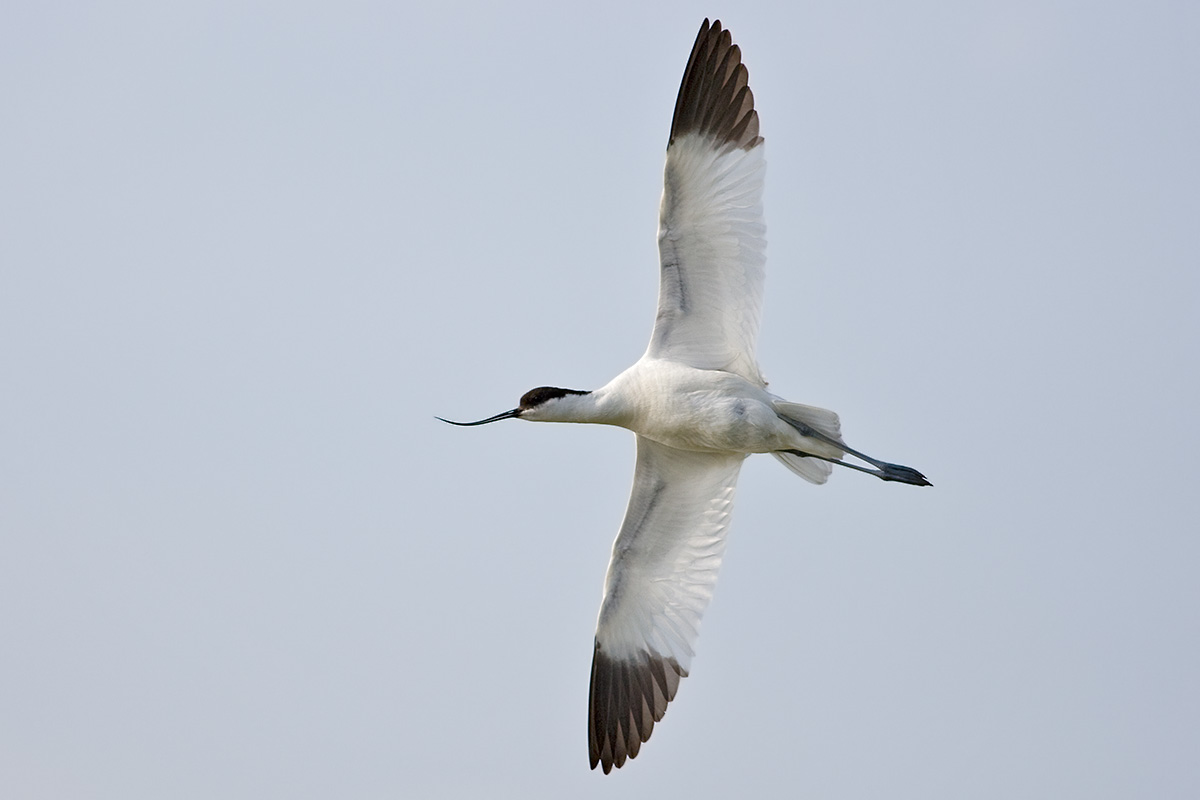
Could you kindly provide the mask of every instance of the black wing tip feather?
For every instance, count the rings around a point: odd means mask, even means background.
[[[650,651],[643,651],[633,658],[614,658],[605,654],[598,639],[595,644],[589,697],[589,752],[591,769],[601,765],[606,775],[637,755],[641,745],[649,739],[655,723],[663,718],[668,704],[675,697],[680,680],[688,674],[673,657],[665,657]]]
[[[759,135],[759,123],[752,92],[748,84],[748,70],[741,62],[740,48],[734,43],[728,30],[723,30],[719,19],[710,24],[706,18],[701,26],[688,61],[677,98],[668,147],[678,137],[693,133],[699,133],[730,149],[738,148],[750,150],[764,141]]]

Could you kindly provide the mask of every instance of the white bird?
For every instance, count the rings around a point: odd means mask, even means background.
[[[599,390],[585,391],[542,386],[525,393],[518,407],[483,420],[454,425],[481,425],[505,419],[616,425],[636,432],[637,452],[632,495],[613,549],[596,630],[590,690],[588,733],[591,768],[602,765],[605,773],[636,756],[687,675],[701,617],[711,598],[723,555],[736,483],[743,460],[751,453],[770,453],[806,480],[821,484],[835,463],[905,484],[932,485],[913,468],[877,461],[845,445],[835,412],[786,401],[768,391],[755,357],[765,266],[762,200],[764,148],[745,66],[729,32],[705,19],[695,41],[678,94],[667,150],[658,237],[661,263],[658,309],[650,343],[642,358]],[[866,467],[840,460],[847,454],[866,462]]]

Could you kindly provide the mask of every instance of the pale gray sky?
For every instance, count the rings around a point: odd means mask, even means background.
[[[1005,798],[1193,798],[1200,794],[1200,543],[1195,508],[1200,396],[1200,5],[1166,2],[600,4],[586,9],[567,4],[23,3],[0,12],[0,795],[16,798],[632,797]],[[689,679],[640,757],[609,777],[587,770],[585,718],[592,636],[606,562],[632,480],[633,436],[617,429],[508,423],[462,431],[432,420],[493,415],[538,384],[594,389],[641,355],[651,327],[657,285],[655,227],[664,149],[676,88],[703,16],[721,17],[744,50],[767,142],[768,281],[760,360],[779,394],[839,411],[849,443],[922,470],[937,486],[923,491],[846,472],[815,488],[763,457],[744,467],[726,562]]]

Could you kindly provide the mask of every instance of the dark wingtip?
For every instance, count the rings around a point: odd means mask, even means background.
[[[607,655],[597,640],[595,647],[589,696],[589,759],[592,769],[601,766],[605,775],[639,754],[641,744],[649,740],[655,723],[663,718],[669,702],[674,699],[681,679],[688,675],[675,658],[644,650],[632,658],[615,658]]]
[[[764,140],[758,135],[759,123],[748,81],[748,70],[741,62],[740,48],[734,43],[728,30],[723,30],[719,19],[710,24],[707,18],[701,26],[688,61],[677,98],[669,143],[686,134],[695,133],[710,137],[719,144],[731,148],[752,149]]]

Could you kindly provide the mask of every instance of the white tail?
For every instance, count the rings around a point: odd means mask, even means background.
[[[823,484],[831,473],[833,465],[828,462],[808,457],[797,456],[790,453],[774,452],[773,455],[791,471],[814,484]]]
[[[825,409],[776,399],[773,405],[777,413],[784,419],[810,427],[819,433],[841,443],[840,420],[835,412]],[[773,455],[790,470],[805,479],[816,484],[825,483],[832,470],[832,463],[815,458],[800,456],[791,453],[775,452]],[[808,439],[804,449],[816,455],[828,458],[840,459],[845,453],[841,449],[817,439]]]

